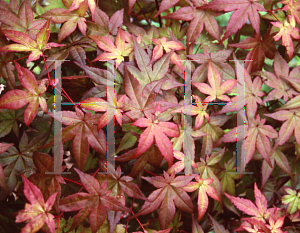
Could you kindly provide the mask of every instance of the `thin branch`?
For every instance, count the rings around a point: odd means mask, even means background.
[[[162,22],[160,14],[158,16],[160,27],[162,27]],[[159,11],[158,0],[155,0],[156,4],[156,8],[158,12]]]

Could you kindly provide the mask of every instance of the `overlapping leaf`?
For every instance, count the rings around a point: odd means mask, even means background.
[[[140,137],[139,142],[135,156],[137,156],[145,152],[152,144],[155,138],[156,143],[162,154],[168,163],[169,167],[171,167],[173,163],[174,158],[173,157],[173,148],[171,143],[167,136],[172,137],[178,137],[180,134],[177,125],[171,122],[167,122],[159,121],[156,117],[162,112],[159,107],[154,116],[151,115],[146,118],[141,118],[136,121],[130,125],[142,127],[147,127],[147,129],[142,133]]]
[[[46,114],[48,111],[47,104],[45,98],[40,96],[46,92],[45,80],[42,81],[38,87],[37,81],[32,72],[27,69],[22,67],[15,61],[15,65],[17,69],[19,79],[22,86],[29,91],[20,90],[16,89],[8,92],[0,98],[0,109],[6,108],[7,109],[17,109],[21,108],[27,104],[28,105],[24,113],[24,119],[26,126],[29,126],[37,114],[39,107],[39,105]]]
[[[0,51],[12,51],[16,52],[21,51],[29,51],[31,52],[28,59],[27,59],[26,63],[39,59],[45,49],[49,49],[52,47],[59,47],[66,46],[63,44],[58,44],[54,42],[47,43],[49,39],[50,35],[50,31],[49,27],[50,25],[50,21],[48,20],[44,25],[39,32],[36,37],[36,40],[33,40],[31,37],[24,33],[17,31],[5,29],[3,30],[2,31],[6,37],[13,41],[19,43],[17,44],[12,44],[6,45],[0,48]]]
[[[87,159],[89,152],[89,145],[96,151],[100,153],[105,155],[106,151],[106,138],[103,130],[100,130],[98,134],[96,125],[99,120],[100,115],[96,114],[92,115],[91,113],[84,114],[77,106],[76,108],[76,113],[71,111],[67,111],[57,112],[58,114],[48,113],[52,117],[62,122],[62,124],[69,126],[62,130],[62,138],[63,142],[73,139],[72,149],[74,154],[74,157],[78,166],[78,168],[82,170]],[[54,145],[54,139],[49,143],[41,148],[49,147]],[[60,119],[57,115],[60,114],[62,118]]]
[[[75,168],[75,170],[78,174],[80,178],[82,184],[85,189],[88,193],[80,192],[66,197],[60,201],[59,207],[61,211],[75,211],[80,210],[76,215],[69,231],[74,229],[89,216],[89,221],[92,233],[96,233],[103,224],[107,216],[107,212],[106,208],[115,211],[131,211],[120,202],[120,201],[113,197],[109,196],[110,191],[106,191],[107,189],[107,181],[105,181],[100,185],[99,183],[93,176],[86,174]]]
[[[237,32],[247,21],[248,16],[249,20],[256,33],[259,34],[260,32],[260,16],[257,11],[266,11],[264,7],[255,0],[237,0],[233,2],[230,0],[214,0],[205,5],[201,6],[200,9],[208,9],[213,10],[230,12],[231,11],[235,11],[231,16],[229,20],[228,24],[226,28],[226,31],[222,40],[223,41],[233,34]]]
[[[198,190],[198,203],[197,201],[198,207],[198,221],[203,217],[208,207],[209,202],[208,201],[208,195],[212,198],[218,201],[219,201],[219,197],[218,194],[215,189],[211,186],[210,185],[213,181],[213,179],[202,179],[198,174],[195,178],[197,182],[191,182],[182,189],[188,192],[192,192],[196,190]]]
[[[54,203],[57,193],[52,194],[45,203],[44,198],[40,190],[33,184],[23,175],[24,185],[24,193],[27,199],[31,204],[25,203],[25,209],[18,212],[18,214],[16,217],[16,222],[21,222],[29,220],[31,221],[22,228],[21,233],[26,233],[30,232],[34,233],[41,229],[45,223],[46,223],[51,233],[55,233],[55,227],[54,216],[50,212]]]
[[[154,191],[149,195],[148,200],[150,201],[146,201],[139,212],[135,216],[135,217],[148,214],[154,211],[160,206],[159,215],[159,221],[161,229],[167,229],[169,225],[173,219],[175,214],[176,207],[186,212],[191,213],[195,210],[194,209],[192,201],[188,194],[182,188],[187,185],[196,175],[184,176],[179,176],[175,178],[175,173],[174,171],[170,177],[164,170],[164,178],[160,176],[152,177],[141,177],[153,185],[158,189]]]

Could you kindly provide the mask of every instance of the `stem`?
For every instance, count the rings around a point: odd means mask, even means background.
[[[158,16],[160,27],[162,27],[162,22],[160,14]],[[155,0],[156,6],[157,11],[159,11],[158,0]]]
[[[48,80],[49,82],[46,88],[47,90],[50,84],[50,76],[46,62],[44,54],[42,52],[42,55],[46,69],[47,70]]]
[[[149,23],[149,18],[147,17],[145,13],[143,14],[145,18],[145,19],[149,25],[150,27],[151,25],[150,21]],[[141,11],[142,8],[139,4],[137,0],[136,2],[137,4]],[[137,14],[131,13],[132,14],[136,16],[137,17],[141,18],[142,17],[135,15]]]
[[[67,178],[63,177],[63,179],[68,181],[79,185],[82,186],[82,184],[74,181]]]
[[[6,63],[17,61],[28,57],[30,56],[28,55],[26,56],[25,56],[21,58],[16,59],[9,61],[3,63]]]
[[[94,66],[88,58],[86,56],[86,59],[93,68]]]

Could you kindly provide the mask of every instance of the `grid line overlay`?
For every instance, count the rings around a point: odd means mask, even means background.
[[[245,156],[243,142],[245,135],[245,89],[244,74],[245,70],[244,63],[246,61],[253,61],[251,60],[229,60],[232,61],[239,62],[239,69],[237,69],[237,78],[238,82],[237,87],[237,99],[242,100],[235,103],[231,102],[214,102],[212,103],[202,102],[202,104],[213,105],[237,105],[237,130],[236,135],[242,135],[243,141],[236,141],[236,172],[228,172],[235,174],[253,174],[253,172],[244,172]],[[186,113],[191,112],[192,106],[196,104],[192,100],[192,83],[191,60],[179,60],[185,62],[184,81],[185,79],[184,88],[184,114],[183,118],[185,127],[184,128],[184,141],[183,145],[184,155],[184,172],[180,172],[176,174],[190,174],[194,173],[192,166],[192,162],[195,158],[193,143],[190,143],[186,135],[191,139],[192,129],[191,131],[192,121],[192,116]],[[106,127],[107,131],[106,138],[106,155],[107,165],[106,172],[99,172],[99,174],[116,174],[115,165],[115,120],[113,120],[109,122],[108,121]],[[54,153],[54,172],[50,174],[62,174],[62,163],[63,153],[62,136],[61,132],[62,126],[61,121],[55,121],[54,126],[54,145],[53,149]],[[55,83],[56,83],[54,91],[54,115],[56,119],[62,119],[61,110],[61,105],[72,105],[75,103],[68,102],[61,102],[61,84],[62,86],[61,77],[61,60],[55,60]],[[106,86],[112,88],[115,94],[114,84],[115,74],[114,69],[115,61],[113,60],[107,62],[107,81]],[[107,107],[107,116],[115,115],[115,105]],[[115,95],[111,96],[111,92],[107,91],[107,100],[115,101]],[[71,172],[63,172],[68,174]],[[98,103],[102,105],[104,103]],[[76,103],[76,105],[81,103]]]

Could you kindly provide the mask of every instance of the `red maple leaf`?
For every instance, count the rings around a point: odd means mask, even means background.
[[[156,143],[159,149],[164,157],[168,163],[169,167],[171,167],[174,159],[173,154],[173,148],[171,142],[167,136],[172,137],[178,137],[180,134],[178,127],[175,123],[169,122],[165,122],[158,120],[158,116],[161,112],[159,105],[158,104],[154,116],[146,114],[146,118],[140,118],[135,122],[130,125],[142,127],[147,127],[147,129],[141,134],[136,152],[135,153],[135,157],[145,152],[152,144],[155,138]]]
[[[41,80],[39,87],[37,81],[32,72],[27,69],[22,67],[15,61],[15,65],[17,69],[19,79],[22,86],[29,91],[20,90],[16,89],[8,92],[0,98],[0,109],[6,108],[7,109],[17,109],[21,108],[27,104],[28,105],[25,111],[24,116],[25,126],[29,126],[37,114],[39,107],[39,105],[46,114],[48,110],[47,104],[45,98],[41,96],[46,92],[46,88],[45,84],[46,80]]]
[[[25,209],[18,212],[18,214],[16,217],[16,223],[25,221],[29,220],[31,221],[22,228],[21,233],[27,233],[29,232],[34,233],[44,226],[45,222],[52,233],[56,232],[55,231],[55,223],[53,219],[54,217],[50,212],[55,201],[57,193],[52,194],[48,199],[45,204],[44,198],[39,188],[38,188],[33,184],[23,175],[22,175],[24,182],[24,194],[31,204],[25,203]]]
[[[244,24],[246,24],[248,16],[251,24],[257,34],[260,34],[260,16],[257,11],[266,11],[264,7],[260,4],[256,2],[259,0],[234,0],[236,1],[228,0],[213,0],[207,4],[200,7],[200,9],[208,9],[220,11],[224,11],[228,12],[235,11],[231,16],[227,25],[225,34],[220,43],[236,32],[241,29]]]

